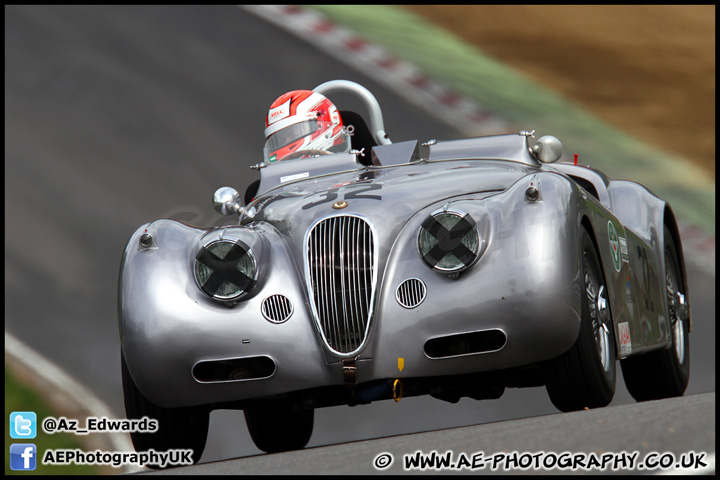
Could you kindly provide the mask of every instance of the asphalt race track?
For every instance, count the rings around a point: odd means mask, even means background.
[[[170,217],[201,225],[215,224],[220,218],[210,206],[214,189],[228,184],[240,191],[258,177],[247,167],[262,161],[263,119],[271,102],[284,91],[314,87],[332,78],[356,81],[373,91],[384,111],[386,128],[393,141],[458,138],[459,134],[427,112],[403,100],[367,76],[324,55],[300,40],[236,7],[5,6],[5,329],[68,372],[108,404],[118,419],[124,417],[120,371],[116,305],[118,267],[125,242],[138,226],[152,219]],[[547,450],[540,434],[534,447],[512,432],[535,427],[553,437],[573,438],[588,412],[558,415],[543,388],[508,390],[501,399],[479,403],[468,398],[452,405],[429,397],[319,410],[309,448],[421,432],[439,432],[399,437],[403,449],[393,450],[395,457],[415,451],[414,440],[426,450],[471,452],[492,447],[488,444],[465,448],[448,440],[446,428],[474,426],[477,435],[502,435],[501,450]],[[682,411],[691,413],[653,432],[651,446],[662,451],[714,451],[715,331],[715,278],[690,265],[689,274],[693,320],[691,378],[685,399],[638,406],[625,390],[621,376],[611,408],[592,411],[592,421],[625,428],[590,445],[572,441],[557,448],[596,448],[610,451],[647,449],[631,421],[644,415]],[[212,414],[208,444],[201,463],[241,457],[262,458],[247,433],[242,412],[217,411]],[[292,473],[297,452],[272,456],[273,473]],[[240,460],[228,467],[233,474],[262,467]],[[363,443],[328,448],[328,452],[345,456]],[[396,440],[366,447],[370,460]],[[530,423],[496,423],[531,416]],[[334,103],[353,108],[342,96]],[[338,473],[357,472],[345,465]],[[311,448],[321,458],[322,448]]]
[[[394,474],[427,472],[432,473],[466,473],[477,474],[550,472],[554,474],[571,474],[600,473],[592,466],[591,453],[597,455],[599,463],[606,454],[605,466],[634,473],[677,471],[675,467],[663,469],[654,468],[661,458],[678,462],[690,462],[692,456],[709,467],[698,468],[695,472],[709,473],[712,457],[703,454],[709,444],[714,444],[714,433],[703,427],[709,418],[714,421],[715,393],[687,396],[669,400],[609,407],[605,409],[539,416],[531,418],[492,423],[333,445],[277,454],[253,456],[235,460],[208,463],[155,472],[161,474],[169,472],[194,475],[247,474],[267,475],[292,473],[298,475],[327,474]],[[451,452],[450,461],[442,466],[421,468],[418,461],[421,456],[428,462],[434,451],[437,458]],[[572,457],[576,463],[570,464],[566,452],[586,452],[588,456]],[[673,438],[674,447],[667,445],[669,431]]]

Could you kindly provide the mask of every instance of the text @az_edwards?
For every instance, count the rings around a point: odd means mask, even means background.
[[[70,433],[83,435],[90,433],[136,432],[143,433],[155,433],[158,429],[158,421],[148,417],[144,417],[140,419],[110,419],[106,417],[88,417],[85,422],[85,425],[80,425],[78,420],[64,417],[57,418],[51,417],[46,417],[42,422],[43,431],[48,434],[60,432]]]

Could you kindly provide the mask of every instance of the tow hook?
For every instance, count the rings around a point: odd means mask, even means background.
[[[403,388],[403,384],[400,379],[395,379],[394,383],[393,384],[393,397],[396,402],[399,402],[403,396],[404,391]]]

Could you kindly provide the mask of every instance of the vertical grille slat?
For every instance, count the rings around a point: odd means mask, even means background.
[[[356,324],[355,328],[359,330],[361,329],[361,325],[358,320],[363,314],[360,308],[362,301],[359,292],[359,284],[358,280],[360,273],[360,266],[358,262],[359,256],[357,249],[355,249],[352,254],[352,266],[351,273],[353,297],[353,313]],[[352,238],[358,238],[359,219],[354,219],[353,224]]]
[[[313,305],[317,323],[328,346],[337,353],[346,354],[356,351],[364,342],[370,320],[375,274],[375,247],[372,229],[365,220],[354,216],[338,216],[322,220],[310,232],[307,243],[308,270]]]

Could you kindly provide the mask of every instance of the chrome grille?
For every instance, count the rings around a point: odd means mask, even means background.
[[[261,306],[261,310],[264,317],[268,320],[275,323],[281,323],[287,321],[293,313],[293,306],[290,300],[286,296],[277,294],[276,295],[272,295],[264,300]]]
[[[396,299],[400,305],[408,309],[415,308],[423,302],[427,293],[425,285],[422,281],[416,278],[406,280],[399,285],[396,291]]]
[[[353,216],[337,216],[322,220],[309,233],[307,248],[307,264],[311,299],[316,320],[326,343],[333,351],[342,354],[348,354],[357,350],[364,342],[370,320],[375,282],[375,245],[373,232],[369,224],[361,218]]]

